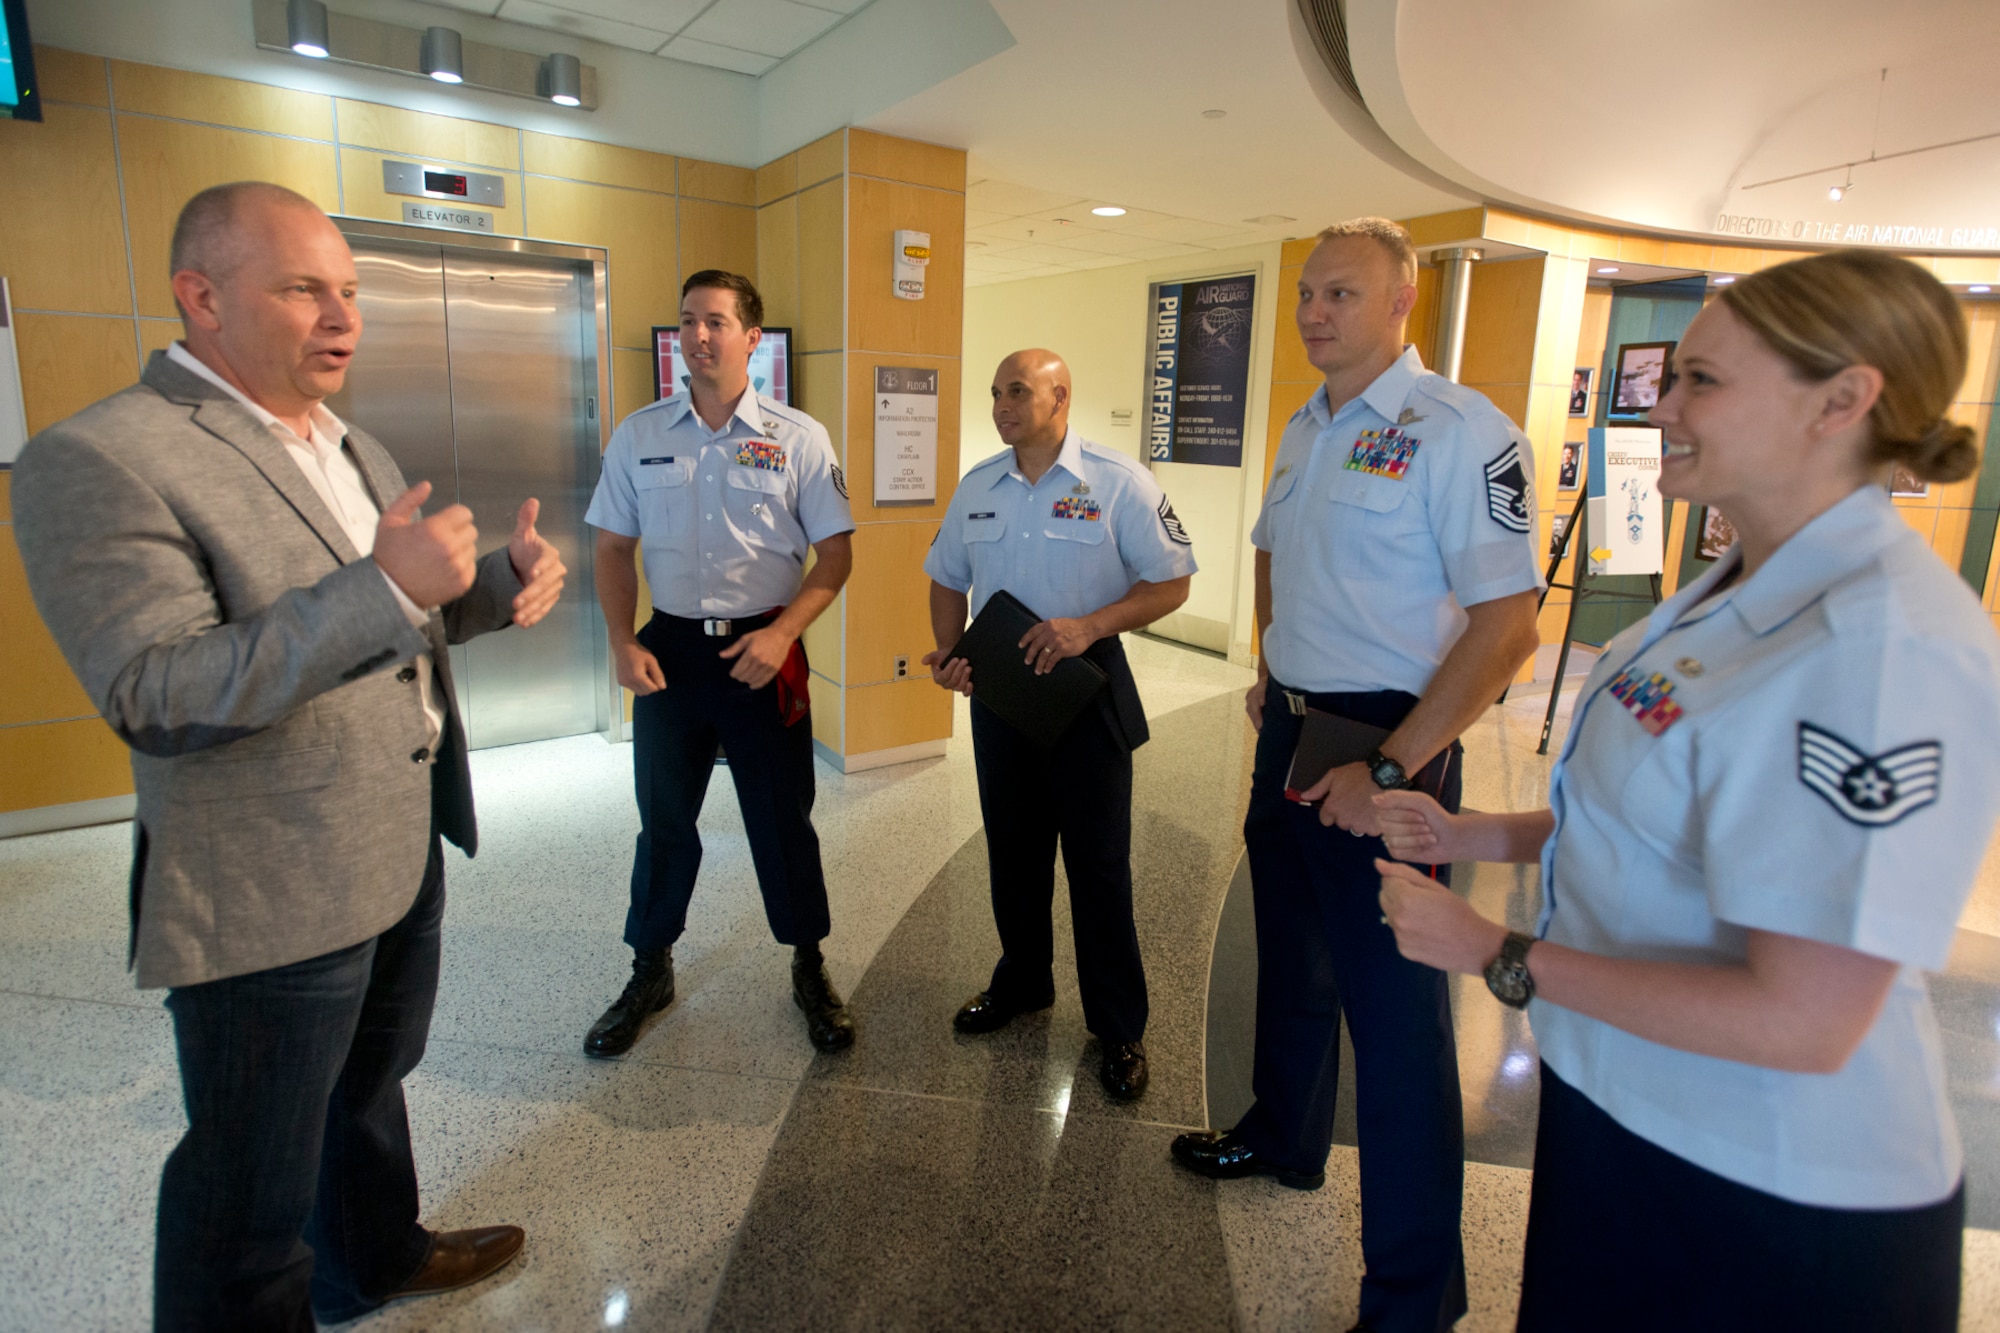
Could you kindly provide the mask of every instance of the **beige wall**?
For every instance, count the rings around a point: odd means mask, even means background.
[[[43,124],[0,120],[0,176],[31,202],[0,211],[0,264],[19,310],[19,355],[29,428],[36,431],[133,382],[143,357],[178,336],[165,261],[172,222],[187,197],[209,185],[248,177],[278,181],[312,198],[331,213],[398,220],[400,201],[381,191],[381,161],[393,154],[502,175],[506,206],[493,209],[498,232],[607,249],[614,406],[618,418],[651,398],[650,326],[675,320],[681,276],[701,267],[757,268],[755,174],[747,169],[580,141],[521,129],[37,47],[46,118]],[[0,470],[0,680],[0,814],[130,793],[126,754],[74,680],[31,606],[12,534],[6,474]]]

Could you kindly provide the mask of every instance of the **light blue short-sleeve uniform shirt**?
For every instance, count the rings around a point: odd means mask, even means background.
[[[688,619],[746,617],[785,606],[796,596],[811,544],[854,529],[846,486],[824,427],[805,413],[759,396],[749,388],[721,431],[711,432],[693,409],[691,395],[679,394],[636,411],[621,422],[604,454],[602,473],[585,519],[592,527],[640,539],[643,564],[655,609]]]
[[[1412,347],[1358,396],[1330,415],[1324,386],[1291,418],[1283,434],[1252,542],[1271,555],[1272,623],[1262,647],[1272,676],[1286,687],[1313,692],[1400,690],[1420,696],[1467,623],[1463,608],[1543,586],[1534,539],[1533,454],[1526,436],[1485,397],[1426,370]]]
[[[1539,999],[1530,1008],[1541,1056],[1563,1078],[1633,1133],[1730,1180],[1804,1205],[1901,1210],[1947,1198],[1962,1176],[1962,1151],[1947,1101],[1939,1034],[1921,969],[1942,967],[2000,809],[2000,643],[1974,595],[1871,486],[1817,517],[1749,578],[1707,595],[1740,566],[1738,550],[1609,644],[1591,674],[1550,782],[1555,832],[1542,851],[1545,938],[1599,955],[1716,965],[1741,965],[1751,928],[1847,947],[1902,964],[1881,1013],[1846,1066],[1834,1074],[1795,1074],[1671,1049]]]
[[[1017,468],[1012,448],[981,461],[959,484],[925,562],[925,572],[940,585],[972,595],[970,609],[975,616],[995,590],[1005,589],[1044,619],[1082,617],[1122,598],[1136,581],[1163,582],[1196,573],[1191,542],[1152,473],[1128,456],[1085,440],[1069,430],[1055,462],[1032,486]]]

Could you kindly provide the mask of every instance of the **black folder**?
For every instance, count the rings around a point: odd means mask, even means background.
[[[1109,678],[1104,670],[1082,657],[1064,658],[1046,675],[1037,675],[1033,666],[1025,663],[1020,641],[1042,618],[1004,589],[990,596],[947,660],[968,660],[972,669],[973,695],[1010,725],[1046,749],[1052,748],[1086,706],[1090,705],[1106,687]]]
[[[1303,793],[1325,777],[1332,768],[1367,760],[1392,733],[1388,730],[1310,707],[1306,712],[1286,785],[1286,798],[1302,804],[1317,805],[1303,799]],[[1413,776],[1417,789],[1436,797],[1441,793],[1452,748],[1448,746]]]

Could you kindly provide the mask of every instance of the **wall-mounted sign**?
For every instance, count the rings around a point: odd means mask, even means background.
[[[0,468],[10,468],[28,438],[23,395],[19,375],[11,297],[7,279],[0,276]]]
[[[384,188],[387,193],[483,204],[505,207],[505,183],[501,176],[457,171],[452,169],[386,159],[383,163]]]
[[[880,366],[875,369],[874,424],[874,475],[873,498],[876,505],[936,503],[939,403],[938,370]]]
[[[1255,275],[1245,274],[1196,282],[1153,284],[1150,290],[1150,350],[1147,374],[1148,457],[1153,461],[1240,467],[1242,462],[1254,317]]]
[[[402,206],[402,218],[405,223],[428,227],[493,234],[495,229],[493,214],[483,211],[445,206],[404,202]]]
[[[1587,531],[1591,545],[1589,572],[1594,575],[1649,575],[1664,572],[1665,510],[1657,485],[1662,453],[1662,431],[1651,427],[1611,426],[1589,431],[1588,506]]]
[[[894,233],[894,250],[892,270],[892,284],[895,297],[908,300],[922,300],[925,292],[925,272],[931,256],[929,233],[912,230],[899,230]]]

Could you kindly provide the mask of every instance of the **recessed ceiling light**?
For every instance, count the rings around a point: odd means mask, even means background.
[[[1220,109],[1208,109],[1201,113],[1204,118],[1215,120],[1223,119],[1228,114],[1226,110]]]
[[[1094,215],[1104,217],[1116,217],[1125,215],[1127,210],[1121,207],[1110,205],[1094,207],[1091,211]]]
[[[1725,285],[1732,284],[1738,279],[1732,275],[1714,277],[1713,281],[1715,285]]]
[[[1982,294],[1989,293],[1992,289],[1990,285],[1986,284],[1974,284],[1969,286],[1967,290],[1971,293]]]
[[[1837,202],[1842,200],[1846,192],[1852,186],[1844,185],[1836,185],[1829,187],[1827,194],[1830,201]]]
[[[1597,274],[1605,275],[1618,273],[1620,270],[1618,266],[1601,266],[1595,270]]]

